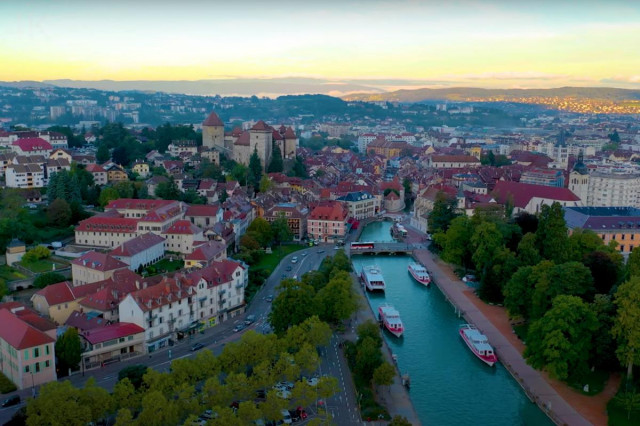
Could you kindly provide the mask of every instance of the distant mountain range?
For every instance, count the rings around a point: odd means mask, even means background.
[[[493,100],[502,101],[517,100],[527,98],[567,98],[614,101],[640,100],[640,90],[600,87],[565,87],[546,89],[487,89],[468,87],[455,87],[438,89],[426,88],[407,90],[400,90],[382,93],[367,93],[351,94],[343,96],[344,100],[378,101],[418,102],[432,100],[469,101],[489,101]]]

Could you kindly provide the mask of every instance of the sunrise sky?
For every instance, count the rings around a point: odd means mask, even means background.
[[[64,79],[91,80],[183,80],[304,76],[336,80],[371,80],[383,87],[437,87],[457,85],[484,87],[556,87],[565,85],[640,88],[640,1],[492,1],[313,1],[214,1],[111,0],[107,1],[30,1],[0,1],[0,81]]]

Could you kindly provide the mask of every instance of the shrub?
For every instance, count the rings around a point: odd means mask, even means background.
[[[54,284],[65,281],[66,279],[64,276],[58,273],[50,272],[41,274],[34,279],[33,286],[40,289],[44,288],[49,285]]]
[[[0,373],[0,393],[4,394],[15,391],[17,389],[16,385],[7,378],[4,374]]]
[[[49,258],[51,254],[50,250],[45,247],[41,246],[37,246],[30,250],[25,253],[22,260],[28,263],[37,261],[37,260]]]

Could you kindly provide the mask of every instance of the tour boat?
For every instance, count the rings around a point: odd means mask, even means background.
[[[360,277],[364,284],[367,290],[372,291],[385,291],[386,285],[383,277],[379,267],[375,266],[366,266],[362,268]]]
[[[422,265],[418,263],[412,263],[408,265],[408,270],[412,277],[418,282],[426,286],[429,286],[431,279],[429,274],[426,268]]]
[[[492,366],[496,363],[498,359],[492,347],[488,342],[487,337],[481,333],[475,326],[468,324],[462,324],[459,329],[459,334],[472,352],[480,359],[488,365]]]
[[[387,330],[397,337],[401,337],[404,331],[404,327],[399,313],[392,305],[388,304],[384,304],[378,308],[379,318]]]

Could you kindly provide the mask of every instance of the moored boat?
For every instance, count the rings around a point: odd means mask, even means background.
[[[379,317],[383,324],[386,329],[390,332],[397,337],[401,337],[404,331],[404,327],[399,313],[392,305],[388,304],[384,304],[379,307],[378,310]]]
[[[372,291],[385,291],[386,285],[383,277],[379,267],[375,266],[366,266],[362,268],[360,277],[364,284],[367,290]]]
[[[426,268],[422,265],[414,262],[408,265],[408,270],[412,277],[418,282],[426,286],[429,286],[431,279],[429,274]]]
[[[487,337],[480,332],[476,327],[470,324],[462,324],[459,329],[459,333],[466,344],[473,353],[477,357],[488,365],[492,366],[499,360],[492,347],[488,342]]]

